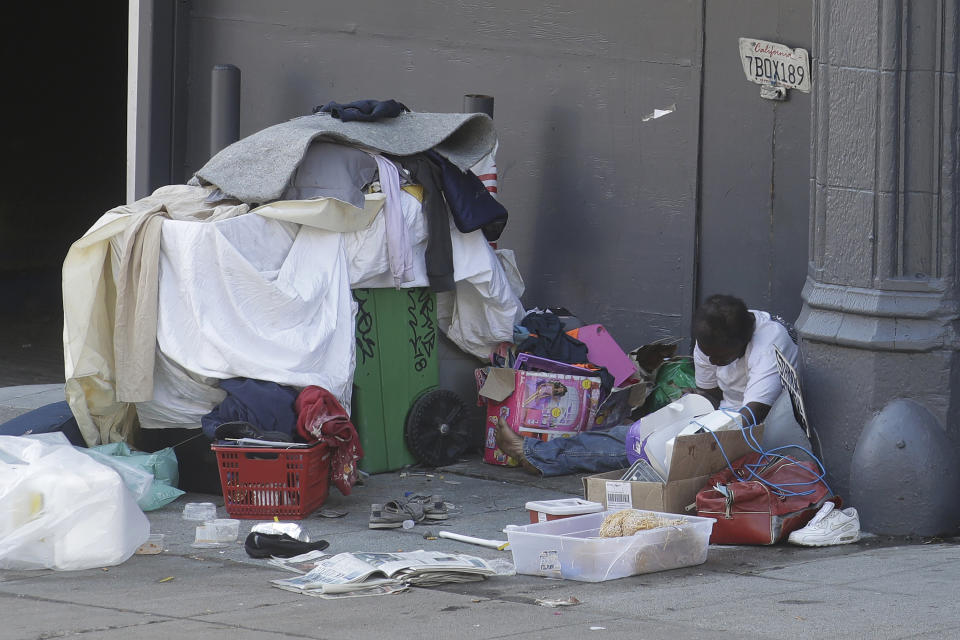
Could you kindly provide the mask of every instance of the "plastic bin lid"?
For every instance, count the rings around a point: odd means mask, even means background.
[[[551,515],[576,515],[600,512],[605,509],[601,503],[589,501],[578,498],[568,498],[566,499],[561,499],[541,501],[531,501],[526,503],[525,508],[530,511],[542,512]]]

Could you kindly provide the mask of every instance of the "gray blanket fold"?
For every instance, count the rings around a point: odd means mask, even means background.
[[[409,112],[393,118],[374,122],[343,122],[324,113],[301,117],[269,127],[240,140],[217,153],[195,175],[202,180],[215,185],[227,194],[247,203],[265,203],[279,199],[313,140],[318,138],[360,146],[375,151],[406,157],[432,148],[465,172],[493,148],[496,138],[492,120],[484,114],[428,113]]]

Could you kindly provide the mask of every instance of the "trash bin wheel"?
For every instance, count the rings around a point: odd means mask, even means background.
[[[434,467],[452,464],[473,444],[469,427],[468,413],[464,403],[455,392],[444,389],[434,389],[421,394],[414,402],[409,410],[405,424],[405,440],[408,450],[423,464]]]

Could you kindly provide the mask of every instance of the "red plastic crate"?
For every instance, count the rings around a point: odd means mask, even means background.
[[[329,453],[326,444],[318,443],[308,448],[276,448],[260,447],[210,446],[216,452],[226,511],[234,519],[271,519],[275,516],[284,519],[303,519],[323,504],[329,494]]]

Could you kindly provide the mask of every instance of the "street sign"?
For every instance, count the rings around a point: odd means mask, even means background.
[[[809,56],[807,50],[800,48],[793,49],[781,44],[748,38],[739,38],[739,49],[745,75],[749,81],[762,85],[796,89],[803,92],[810,92],[810,79]]]

